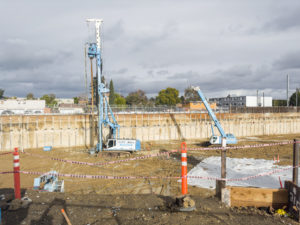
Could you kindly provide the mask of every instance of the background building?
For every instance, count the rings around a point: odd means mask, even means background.
[[[56,97],[55,102],[56,100],[58,105],[63,104],[74,104],[74,99],[72,98],[57,98]]]
[[[0,100],[0,113],[4,115],[7,114],[31,114],[42,113],[44,112],[45,104],[45,100],[27,100],[13,99],[10,99],[6,100]]]
[[[231,106],[242,107],[259,107],[257,106],[266,107],[272,107],[272,97],[258,97],[257,99],[257,96],[232,96],[228,95],[227,97],[219,98],[210,98],[209,100],[210,102],[214,102],[216,103],[218,107],[227,107]]]
[[[193,101],[186,104],[183,104],[182,107],[190,110],[206,110],[206,109],[202,101]],[[211,108],[212,109],[216,109],[217,104],[215,103],[217,102],[211,102],[213,103],[209,103],[209,104]]]
[[[58,108],[59,112],[59,113],[64,114],[80,114],[84,113],[84,109],[85,105],[73,104],[60,104]]]

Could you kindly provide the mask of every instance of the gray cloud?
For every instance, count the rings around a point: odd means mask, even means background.
[[[88,30],[85,23],[87,17],[102,17],[104,21],[102,32],[103,42],[104,74],[108,82],[112,78],[115,86],[123,95],[141,88],[152,96],[168,86],[178,88],[182,94],[187,85],[200,85],[207,96],[235,93],[255,93],[258,88],[275,97],[284,98],[285,74],[291,74],[291,89],[299,82],[300,65],[297,61],[300,55],[300,48],[297,44],[300,37],[298,10],[300,5],[297,0],[275,2],[271,0],[244,2],[229,0],[225,3],[220,0],[183,2],[171,0],[161,1],[114,0],[110,1],[91,1],[89,5],[76,0],[71,4],[55,0],[43,4],[36,0],[30,0],[25,3],[10,1],[1,1],[0,6],[2,18],[10,18],[8,27],[7,20],[0,20],[1,35],[0,40],[0,82],[7,95],[25,96],[29,91],[38,96],[47,93],[55,93],[61,97],[73,97],[85,91],[84,64],[84,44],[88,39]],[[257,31],[251,33],[251,29]]]
[[[262,27],[263,30],[278,31],[285,31],[291,29],[299,29],[300,27],[300,18],[299,11],[300,9],[299,4],[292,12],[288,12],[275,18],[270,21],[266,22]]]
[[[274,63],[274,67],[280,70],[293,69],[300,69],[300,61],[299,59],[300,55],[300,51],[296,51],[298,52],[292,52],[282,56],[277,60]]]

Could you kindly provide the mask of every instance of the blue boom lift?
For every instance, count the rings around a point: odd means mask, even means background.
[[[217,127],[218,130],[221,135],[222,136],[218,136],[214,134],[214,131],[213,126],[211,126],[212,130],[212,135],[209,142],[213,145],[214,144],[222,144],[222,138],[226,138],[226,143],[229,144],[237,144],[237,140],[235,136],[234,135],[229,133],[227,134],[226,134],[216,116],[212,110],[205,97],[199,87],[193,87],[194,90],[197,91],[197,92],[201,99],[210,117],[213,121],[214,122],[214,126]]]
[[[139,140],[129,139],[120,139],[120,126],[117,122],[110,106],[109,105],[106,95],[109,91],[102,82],[102,67],[101,44],[100,27],[104,20],[98,19],[86,19],[87,23],[91,22],[95,23],[96,35],[96,43],[89,43],[88,52],[88,57],[91,59],[95,58],[97,63],[98,83],[98,94],[99,98],[98,105],[98,142],[96,150],[98,152],[103,150],[112,151],[134,151],[141,150],[141,145]],[[109,126],[109,136],[112,135],[112,138],[108,140],[106,144],[106,148],[103,148],[103,128]]]

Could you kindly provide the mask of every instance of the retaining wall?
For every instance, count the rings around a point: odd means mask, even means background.
[[[0,151],[12,150],[15,146],[23,149],[40,148],[44,146],[50,146],[64,148],[87,147],[96,142],[96,132],[92,132],[92,119],[91,115],[41,115],[37,116],[23,115],[16,115],[12,116],[0,116]],[[142,141],[150,141],[184,139],[196,139],[207,138],[211,136],[211,121],[207,114],[191,113],[173,113],[161,113],[159,114],[151,113],[145,114],[116,114],[116,118],[121,127],[120,132],[120,138],[131,138],[138,139]],[[300,133],[300,113],[278,113],[256,114],[231,114],[219,114],[217,115],[226,133],[234,133],[237,137],[267,135]],[[94,121],[95,125],[98,122]]]

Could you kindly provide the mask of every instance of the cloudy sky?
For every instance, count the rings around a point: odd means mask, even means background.
[[[124,95],[141,88],[150,96],[155,96],[162,88],[171,87],[179,89],[181,94],[188,85],[200,86],[208,97],[221,97],[229,94],[246,95],[256,95],[256,91],[275,98],[286,99],[286,75],[290,74],[290,88],[293,90],[300,85],[300,0],[275,1],[271,0],[225,0],[108,0],[65,1],[59,0],[46,1],[34,0],[21,1],[9,0],[1,0],[0,5],[0,88],[5,89],[5,96],[24,96],[31,91],[37,98],[44,94],[53,93],[60,97],[73,97],[85,92],[84,43],[93,39],[93,27],[86,24],[85,18],[102,18],[104,22],[102,29],[104,65],[104,74],[107,80],[113,79],[116,91]]]

